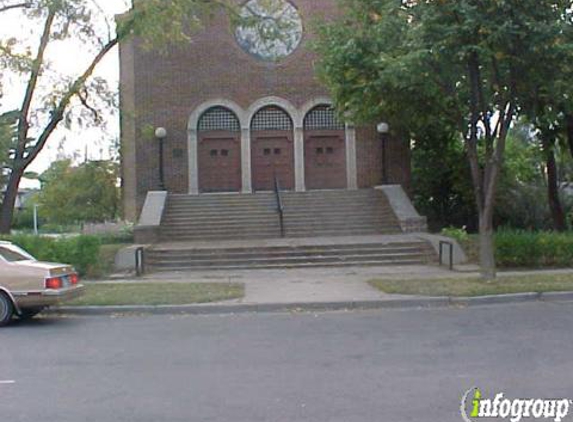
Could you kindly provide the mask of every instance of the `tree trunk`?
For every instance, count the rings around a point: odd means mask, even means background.
[[[485,210],[479,213],[479,242],[480,246],[479,250],[480,272],[481,277],[486,280],[492,280],[496,278],[495,249],[494,240],[493,217],[493,210]]]
[[[573,157],[573,114],[571,114],[566,116],[566,121],[567,139],[570,152],[572,157]]]
[[[17,196],[19,184],[23,174],[23,171],[11,172],[3,199],[0,217],[0,234],[10,234],[15,204]]]
[[[561,232],[566,231],[566,220],[564,211],[560,200],[558,183],[557,168],[554,151],[555,139],[549,139],[543,138],[542,144],[546,160],[547,174],[548,201],[553,223],[554,230]]]

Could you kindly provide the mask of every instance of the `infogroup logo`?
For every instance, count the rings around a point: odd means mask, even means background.
[[[551,420],[555,422],[560,422],[568,416],[573,401],[566,399],[508,399],[503,392],[496,393],[491,400],[483,397],[482,392],[479,388],[474,387],[465,392],[462,398],[460,410],[462,417],[465,422],[474,422],[479,419],[484,418],[491,418],[504,419],[514,422],[519,422],[525,418],[536,420]]]

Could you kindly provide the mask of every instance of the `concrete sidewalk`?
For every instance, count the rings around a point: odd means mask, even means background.
[[[385,294],[371,287],[367,282],[373,279],[387,278],[396,279],[468,278],[479,275],[474,267],[459,267],[452,271],[435,266],[386,266],[382,267],[359,267],[267,270],[244,270],[153,274],[140,278],[123,278],[93,283],[163,283],[167,282],[184,283],[244,283],[246,293],[244,298],[216,303],[150,306],[145,305],[125,306],[62,307],[49,309],[48,313],[63,314],[94,315],[139,314],[229,314],[259,312],[306,312],[384,309],[402,309],[440,307],[465,307],[538,301],[555,302],[573,302],[573,292],[524,293],[466,298],[462,297],[433,297]],[[500,273],[500,277],[535,274],[573,274],[573,269],[537,271],[515,271]]]
[[[305,269],[298,268],[274,270],[244,270],[197,272],[175,272],[154,274],[135,279],[131,278],[106,281],[101,283],[137,283],[141,282],[210,283],[241,283],[245,285],[245,298],[232,302],[247,304],[262,304],[340,302],[370,301],[399,299],[403,296],[386,294],[370,286],[367,282],[372,279],[385,277],[398,278],[446,277],[460,275],[435,266],[382,266],[378,267],[311,268]]]
[[[361,302],[387,300],[402,300],[413,296],[394,295],[386,294],[368,285],[368,280],[384,278],[401,279],[465,278],[479,276],[476,267],[472,266],[457,267],[455,271],[449,271],[445,267],[431,266],[383,266],[377,267],[312,268],[306,269],[258,270],[242,270],[224,271],[159,273],[137,278],[129,278],[98,282],[99,283],[132,283],[147,282],[204,283],[229,282],[245,284],[245,295],[243,299],[231,301],[231,303],[252,304],[317,303],[336,302]],[[500,277],[543,273],[548,274],[573,274],[573,269],[562,270],[514,271],[498,273]]]

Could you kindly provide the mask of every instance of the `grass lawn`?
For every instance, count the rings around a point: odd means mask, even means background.
[[[416,279],[390,280],[381,279],[368,281],[370,285],[386,293],[395,294],[430,296],[451,296],[464,297],[506,294],[514,293],[535,292],[573,291],[573,274],[549,274],[546,275],[502,276],[491,282],[487,282],[477,278],[466,278]]]
[[[106,284],[88,283],[86,287],[86,294],[82,297],[65,304],[73,306],[103,306],[126,305],[171,305],[201,303],[214,302],[244,297],[244,285],[236,283],[144,283],[122,284]]]

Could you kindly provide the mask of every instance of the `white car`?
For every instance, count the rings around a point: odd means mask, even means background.
[[[31,318],[44,309],[48,307],[80,296],[84,290],[84,286],[79,283],[79,276],[73,267],[64,264],[41,262],[19,247],[9,242],[0,242],[0,326],[8,324],[14,315],[22,319]]]

